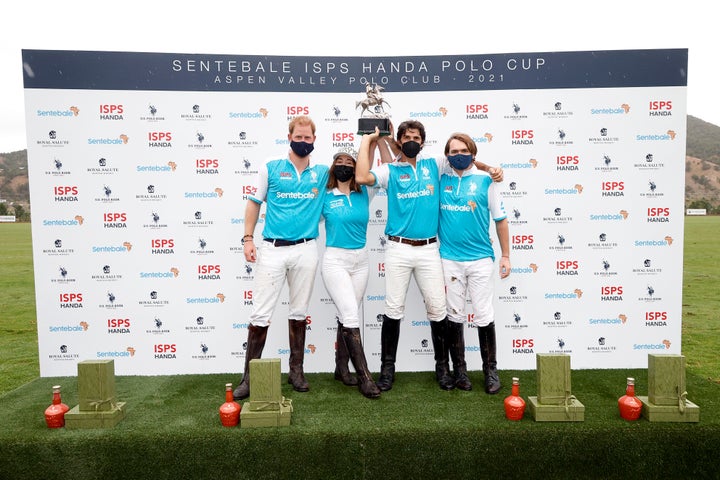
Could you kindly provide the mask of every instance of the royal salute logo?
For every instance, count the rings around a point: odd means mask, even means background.
[[[562,312],[556,310],[551,317],[542,320],[542,326],[552,328],[562,328],[571,327],[573,324],[573,319],[564,317]]]
[[[653,261],[649,257],[642,260],[641,264],[637,266],[632,269],[632,273],[642,276],[646,275],[651,276],[662,274],[663,268],[655,266]]]
[[[159,202],[163,201],[167,199],[167,194],[161,193],[159,188],[157,188],[155,184],[148,184],[145,188],[145,193],[135,194],[135,199],[141,202]]]
[[[550,119],[566,119],[571,117],[574,115],[574,111],[565,110],[561,101],[555,101],[553,105],[551,110],[547,110],[542,112],[543,118]]]
[[[75,250],[72,248],[68,248],[63,246],[63,240],[59,238],[55,239],[52,245],[52,248],[44,248],[42,251],[43,254],[50,256],[67,256],[75,253]]]
[[[611,145],[619,142],[620,138],[617,136],[612,134],[607,127],[601,127],[598,132],[598,135],[589,137],[587,141],[591,144],[600,145]]]
[[[500,194],[502,199],[510,199],[523,198],[528,195],[528,191],[520,187],[519,183],[516,181],[512,181],[507,184],[509,189],[505,190],[501,190]],[[472,192],[468,192],[471,196],[474,192],[474,189]]]
[[[121,274],[114,273],[113,270],[109,264],[104,264],[101,269],[100,273],[95,273],[90,276],[91,280],[99,282],[115,282],[123,280],[123,275]]]
[[[119,172],[119,168],[112,166],[110,161],[106,157],[102,156],[97,161],[96,166],[87,167],[86,172],[91,175],[113,175]]]
[[[195,210],[190,217],[185,219],[182,223],[184,227],[199,228],[206,228],[211,227],[215,225],[215,221],[210,219],[205,218],[206,216],[202,210]]]
[[[43,140],[36,140],[36,145],[43,148],[61,148],[70,145],[70,142],[61,138],[56,130],[50,130],[47,134],[47,138]]]
[[[497,297],[500,302],[507,303],[518,303],[527,301],[528,297],[520,292],[517,286],[513,285],[508,289],[506,294],[501,294]]]
[[[601,232],[597,237],[596,241],[589,242],[587,245],[590,249],[597,250],[606,250],[613,249],[618,247],[618,243],[609,238],[605,232]]]
[[[637,161],[633,163],[633,167],[640,171],[646,171],[663,169],[665,166],[664,162],[656,160],[654,153],[650,152],[644,155],[643,161]]]
[[[189,333],[205,333],[212,332],[217,328],[207,320],[205,316],[201,315],[196,317],[191,324],[185,326],[185,331]]]
[[[187,121],[193,121],[204,122],[212,119],[212,116],[213,115],[201,112],[201,107],[197,104],[193,104],[190,112],[182,113],[180,115],[180,119]]]
[[[563,214],[563,209],[560,207],[554,207],[552,216],[546,216],[542,217],[542,221],[549,224],[562,224],[571,223],[574,217]],[[577,189],[574,190],[577,192]]]
[[[611,353],[616,351],[617,347],[614,345],[610,344],[605,336],[602,336],[597,338],[595,345],[589,345],[586,350],[591,353]]]
[[[165,299],[159,294],[157,290],[152,290],[148,293],[146,298],[138,300],[138,305],[145,308],[161,308],[169,305],[170,304],[169,300]],[[180,275],[177,271],[151,272],[150,278],[156,278],[152,273],[157,273],[159,277],[166,278],[175,278]]]
[[[235,148],[250,148],[257,147],[259,144],[258,140],[249,137],[246,131],[241,131],[236,134],[236,136],[227,142],[228,147]]]
[[[52,361],[71,361],[76,362],[81,356],[77,353],[73,353],[70,348],[67,344],[63,344],[58,347],[58,353],[48,355],[47,358]]]

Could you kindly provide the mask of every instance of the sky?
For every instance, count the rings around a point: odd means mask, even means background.
[[[606,0],[599,2],[516,0],[509,2],[487,2],[467,0],[362,2],[350,0],[266,0],[181,2],[160,0],[126,0],[122,2],[25,0],[1,7],[0,24],[0,154],[27,148],[21,50],[25,49],[40,50],[75,50],[244,55],[331,56],[376,56],[484,54],[683,48],[689,48],[687,102],[687,114],[720,126],[720,103],[716,88],[720,74],[720,63],[714,43],[717,19],[710,11],[711,2],[652,0]]]

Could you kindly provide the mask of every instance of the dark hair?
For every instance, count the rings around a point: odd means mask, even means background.
[[[330,167],[329,172],[327,185],[327,189],[333,189],[337,187],[339,183],[335,175],[334,170],[336,163],[337,159],[335,159]],[[350,191],[361,192],[361,187],[356,181],[354,177],[351,177],[349,185]]]
[[[406,130],[411,129],[415,129],[419,131],[423,144],[426,138],[426,134],[424,126],[421,122],[414,120],[406,120],[401,123],[398,128],[396,136],[398,143]]]

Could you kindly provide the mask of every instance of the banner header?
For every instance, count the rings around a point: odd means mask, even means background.
[[[380,57],[335,57],[184,54],[119,52],[23,50],[24,87],[50,89],[133,90],[195,91],[352,92],[362,90],[367,83],[380,85],[391,92],[410,92],[440,90],[509,90],[575,88],[607,88],[661,86],[687,86],[688,49],[640,50],[424,56]]]

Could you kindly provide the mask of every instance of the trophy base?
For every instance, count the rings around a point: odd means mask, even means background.
[[[358,119],[358,135],[370,134],[375,132],[375,127],[377,126],[379,130],[381,136],[386,136],[390,135],[390,120],[386,118],[363,117]]]

